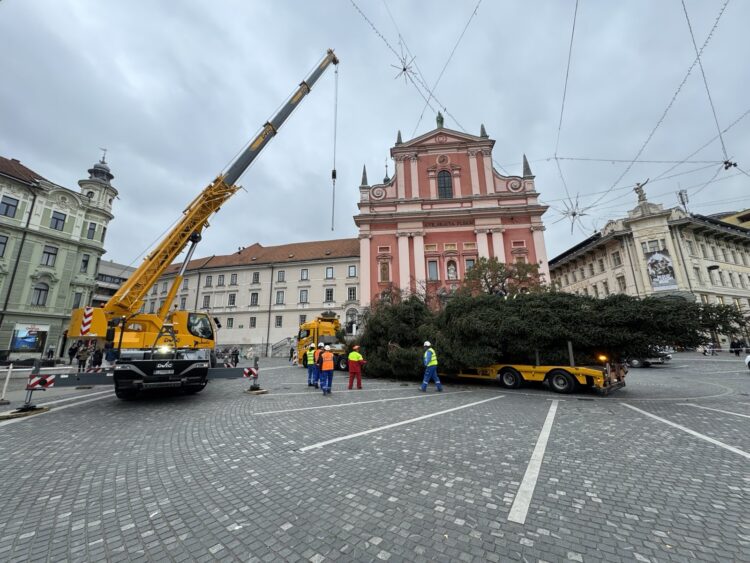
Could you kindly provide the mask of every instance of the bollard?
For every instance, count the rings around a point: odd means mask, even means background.
[[[263,394],[267,394],[269,391],[261,389],[258,382],[259,366],[259,357],[255,355],[254,359],[254,363],[253,367],[245,368],[244,371],[243,376],[251,380],[251,385],[249,389],[244,392],[250,394],[256,395]]]
[[[254,369],[254,373],[250,389],[252,391],[257,391],[261,389],[258,382],[259,368],[259,357],[255,355],[254,359],[254,363],[253,367]]]
[[[10,378],[11,378],[13,367],[12,362],[8,367],[8,368],[4,384],[3,386],[2,395],[0,395],[0,405],[6,405],[11,403],[7,400],[6,397],[7,390]]]

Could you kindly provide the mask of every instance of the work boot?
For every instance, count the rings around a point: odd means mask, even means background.
[[[437,388],[438,393],[439,392],[443,392],[443,387],[441,386]]]
[[[424,386],[420,386],[420,391],[422,392],[426,392],[426,387]]]

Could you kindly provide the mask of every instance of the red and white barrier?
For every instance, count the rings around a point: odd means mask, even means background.
[[[55,379],[55,375],[32,375],[29,379],[26,390],[41,389],[45,389],[54,387]]]

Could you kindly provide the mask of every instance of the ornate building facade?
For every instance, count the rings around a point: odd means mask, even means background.
[[[444,128],[442,116],[438,113],[437,128],[407,142],[402,142],[400,132],[390,152],[395,162],[394,178],[385,177],[383,183],[370,186],[364,169],[360,189],[359,213],[354,219],[359,229],[362,306],[367,305],[385,290],[393,288],[409,292],[433,291],[448,292],[458,287],[465,274],[480,257],[495,258],[502,262],[537,263],[545,280],[550,281],[544,240],[542,216],[547,207],[539,203],[533,175],[524,156],[522,176],[503,176],[493,166],[492,152],[495,141],[489,138],[483,125],[479,137]]]
[[[638,203],[626,217],[609,221],[603,229],[550,261],[552,282],[563,291],[602,298],[616,292],[639,297],[657,295],[675,295],[704,303],[732,305],[750,314],[750,229],[710,217],[688,213],[678,207],[666,209],[661,205],[649,202],[641,189],[637,189]],[[718,342],[725,348],[729,342],[731,335],[717,335]]]
[[[0,158],[0,307],[0,349],[6,357],[21,358],[54,349],[59,356],[65,346],[64,334],[71,309],[91,303],[100,258],[103,254],[107,227],[112,218],[112,203],[118,192],[110,183],[114,177],[103,158],[88,170],[89,177],[79,181],[79,190],[72,190],[51,182],[14,159]]]

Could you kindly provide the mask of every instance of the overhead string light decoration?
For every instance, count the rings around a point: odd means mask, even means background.
[[[351,4],[376,35],[396,57],[399,65],[390,65],[399,70],[396,78],[404,76],[414,87],[427,106],[436,114],[440,111],[450,118],[462,132],[468,133],[466,129],[437,97],[427,83],[416,61],[416,56],[411,53],[403,36],[399,31],[396,22],[389,10],[389,15],[395,26],[399,37],[399,43],[405,48],[401,55],[367,16],[354,0],[350,0]],[[506,174],[511,175],[494,158],[492,162]],[[475,16],[481,0],[476,4],[469,21]],[[433,100],[437,106],[433,105]]]

